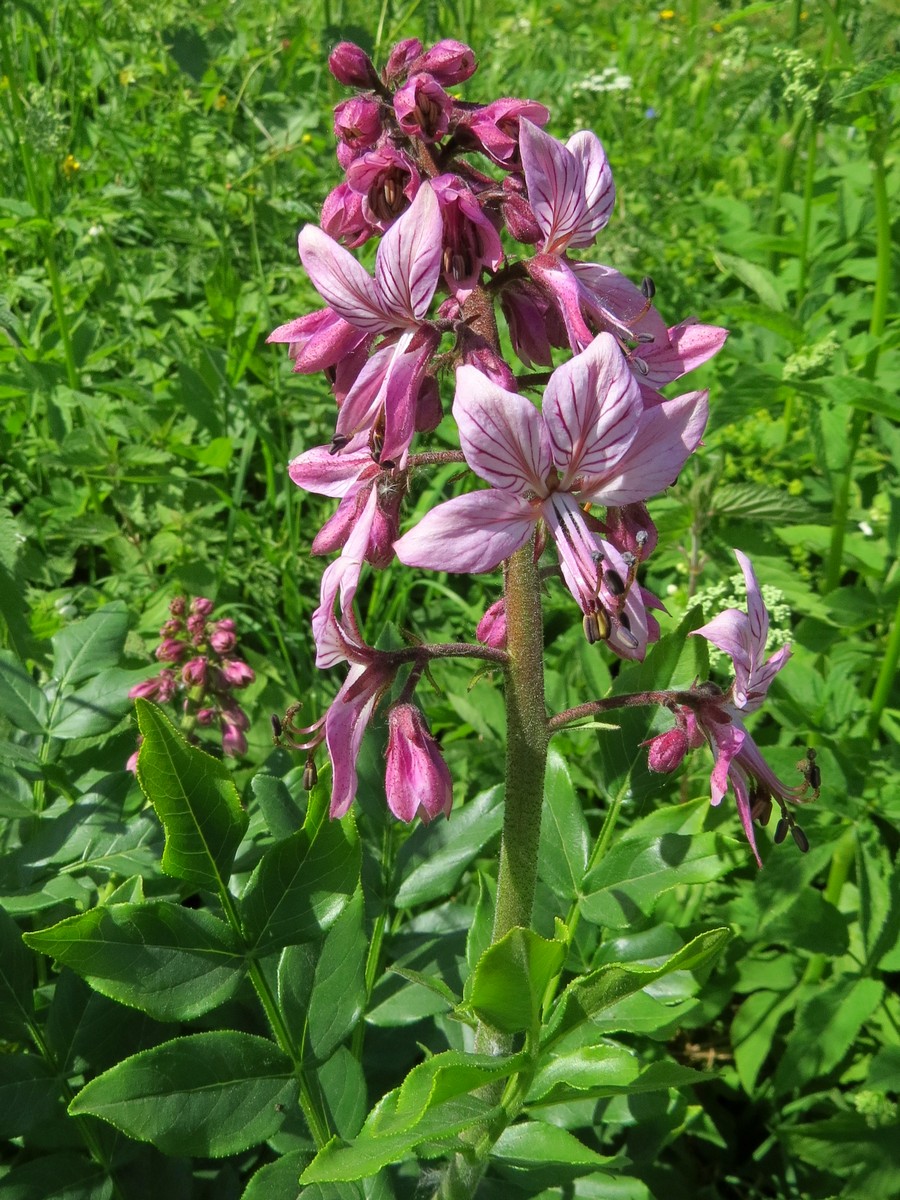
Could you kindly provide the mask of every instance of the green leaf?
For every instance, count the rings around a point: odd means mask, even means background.
[[[528,1101],[529,1108],[586,1099],[597,1099],[615,1095],[633,1095],[708,1082],[718,1077],[714,1072],[701,1072],[672,1061],[656,1061],[642,1068],[635,1055],[618,1046],[593,1044],[578,1047],[561,1055],[553,1055],[540,1069],[534,1080]]]
[[[503,1132],[491,1151],[491,1159],[502,1167],[514,1168],[516,1174],[526,1174],[529,1188],[537,1186],[555,1184],[594,1172],[600,1167],[615,1161],[614,1157],[604,1156],[586,1146],[565,1129],[539,1121],[524,1121],[509,1127]]]
[[[617,929],[630,927],[635,921],[650,916],[659,897],[671,888],[684,884],[701,884],[721,877],[745,860],[743,848],[737,841],[714,833],[684,835],[667,833],[648,842],[644,837],[632,835],[618,842],[584,880],[583,915],[594,923]]]
[[[341,1047],[332,1057],[319,1068],[318,1075],[319,1084],[326,1102],[336,1133],[341,1137],[348,1140],[356,1136],[363,1124],[367,1107],[367,1092],[366,1081],[362,1066],[347,1047]]]
[[[406,847],[413,847],[420,839],[425,860],[406,875],[399,887],[395,900],[396,908],[413,907],[448,895],[456,885],[466,867],[500,831],[503,817],[502,788],[498,786],[483,792],[453,815],[451,821],[430,825],[420,835],[417,830],[409,840]]]
[[[316,938],[334,923],[358,885],[361,854],[352,819],[341,821],[325,821],[313,834],[304,828],[268,849],[251,876],[241,900],[241,918],[246,937],[260,955]]]
[[[506,1033],[533,1030],[539,1022],[544,997],[549,983],[560,971],[565,960],[567,946],[564,940],[547,940],[529,929],[515,927],[485,951],[477,965],[467,1005],[481,1020]]]
[[[36,1126],[62,1113],[59,1083],[53,1070],[38,1055],[7,1053],[0,1054],[0,1138],[9,1139],[25,1135]]]
[[[29,1025],[33,1012],[34,961],[24,944],[21,931],[2,906],[0,909],[0,1036],[12,1042],[28,1036]]]
[[[548,754],[542,817],[538,871],[539,877],[561,898],[571,901],[578,897],[587,864],[590,845],[590,835],[581,802],[574,789],[567,764],[559,752],[551,748]]]
[[[895,1200],[897,1193],[897,1132],[896,1121],[874,1128],[862,1113],[841,1113],[831,1119],[792,1127],[781,1127],[776,1131],[788,1154],[847,1182],[841,1194],[849,1200]]]
[[[67,691],[82,681],[90,678],[106,668],[118,666],[124,647],[128,624],[128,613],[125,605],[118,601],[106,605],[86,618],[75,622],[63,629],[52,638],[54,653],[53,673],[62,691]]]
[[[876,90],[894,86],[900,83],[900,57],[896,54],[888,54],[866,62],[836,89],[831,100],[836,106],[851,97],[867,91]]]
[[[15,1166],[0,1179],[0,1200],[113,1200],[113,1181],[102,1168],[85,1156],[69,1153],[50,1154]]]
[[[94,736],[110,731],[131,708],[132,703],[127,694],[134,681],[134,673],[117,667],[113,667],[97,673],[82,687],[76,691],[66,693],[59,704],[53,709],[50,730],[53,737],[63,740]]]
[[[784,491],[755,484],[729,484],[721,485],[715,489],[709,503],[709,513],[721,516],[728,516],[743,520],[785,523],[809,522],[815,518],[816,512],[807,502]]]
[[[48,705],[46,697],[13,653],[6,650],[0,650],[0,711],[18,728],[27,733],[40,734],[45,731],[48,712]]]
[[[734,275],[757,296],[764,307],[779,312],[785,308],[785,302],[782,294],[784,286],[771,272],[755,263],[731,254],[719,253],[714,256],[721,271]]]
[[[617,964],[605,965],[586,975],[573,980],[561,995],[551,1015],[546,1036],[543,1040],[544,1048],[550,1046],[562,1036],[585,1022],[596,1018],[597,1014],[654,981],[676,970],[695,970],[709,962],[718,955],[732,934],[728,928],[718,928],[699,935],[658,967]]]
[[[179,1038],[130,1057],[88,1083],[74,1098],[68,1108],[71,1115],[89,1114],[101,1118],[134,1139],[149,1142],[168,1155],[216,1157],[238,1153],[271,1137],[283,1122],[283,1109],[296,1103],[296,1085],[290,1060],[271,1041],[239,1031],[201,1033]]]
[[[65,920],[48,929],[25,936],[28,944],[76,971],[103,995],[137,1008],[162,1021],[190,1020],[216,1007],[235,993],[247,969],[237,938],[229,926],[206,911],[189,909],[161,900],[153,903],[105,905]]]
[[[352,1032],[361,1016],[366,1003],[365,967],[368,948],[362,894],[358,890],[326,935],[315,968],[312,990],[308,1011],[304,1049],[311,1061],[320,1063],[329,1058],[344,1039]]]
[[[166,839],[161,865],[166,873],[196,886],[219,890],[225,888],[237,848],[247,828],[248,820],[229,771],[222,763],[184,740],[159,707],[139,698],[136,703],[139,728],[144,740],[139,753],[137,777],[144,795],[153,806],[164,827]]]
[[[794,1008],[795,995],[767,990],[760,990],[747,997],[737,1010],[731,1027],[730,1034],[737,1072],[742,1086],[749,1095],[753,1093],[760,1070],[771,1052],[776,1032],[784,1015]]]
[[[774,1080],[776,1095],[802,1087],[812,1080],[826,1075],[837,1066],[849,1051],[864,1023],[872,1014],[884,995],[884,983],[877,979],[844,977],[818,985],[797,1008],[795,1023],[779,1061]]]
[[[299,1200],[300,1191],[299,1176],[310,1159],[309,1152],[302,1150],[294,1150],[284,1154],[275,1161],[268,1163],[255,1172],[242,1195],[240,1200]]]

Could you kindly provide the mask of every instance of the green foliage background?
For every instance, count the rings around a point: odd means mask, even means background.
[[[311,1147],[296,1114],[251,1145],[139,1144],[63,1103],[109,1066],[182,1033],[210,1039],[240,1029],[241,1044],[208,1043],[267,1081],[266,1103],[285,1105],[282,1061],[257,1046],[267,1028],[247,997],[248,969],[217,901],[160,872],[161,828],[123,767],[136,738],[127,688],[143,676],[170,597],[205,594],[236,619],[258,680],[249,694],[251,753],[232,773],[250,825],[236,831],[234,878],[256,898],[260,938],[275,898],[259,863],[269,843],[288,844],[305,815],[291,760],[271,748],[268,714],[300,699],[313,720],[338,684],[313,669],[309,625],[322,565],[308,547],[328,508],[289,483],[286,461],[332,434],[332,402],[321,379],[294,374],[267,331],[320,303],[297,262],[294,236],[338,179],[330,110],[344,94],[324,65],[331,44],[355,39],[379,59],[399,36],[457,37],[473,45],[481,65],[464,96],[527,95],[548,104],[556,137],[589,126],[604,140],[618,187],[617,211],[592,255],[636,278],[650,273],[670,323],[689,315],[733,329],[724,351],[689,383],[712,389],[707,447],[652,509],[662,535],[646,583],[667,601],[668,666],[680,684],[709,667],[681,647],[693,604],[734,595],[732,545],[750,552],[795,652],[752,732],[789,782],[805,745],[818,748],[823,795],[801,818],[813,847],[807,857],[765,843],[762,875],[736,843],[733,811],[709,811],[702,754],[674,781],[649,777],[634,746],[651,732],[645,717],[561,736],[550,783],[537,928],[548,938],[568,905],[584,911],[565,970],[590,971],[609,961],[660,963],[714,923],[736,932],[712,973],[676,972],[591,1029],[634,1067],[694,1068],[709,1079],[629,1093],[630,1074],[605,1094],[536,1107],[558,1130],[578,1129],[593,1158],[559,1184],[569,1146],[503,1146],[483,1194],[604,1197],[892,1197],[900,1056],[898,851],[900,379],[890,218],[900,183],[891,119],[899,77],[894,10],[880,3],[622,4],[326,3],[5,3],[0,10],[0,631],[0,851],[4,975],[0,1199],[50,1195],[51,1179],[66,1178],[73,1196],[144,1195],[292,1198]],[[335,1033],[309,1017],[309,997],[279,997],[305,1015],[312,1056],[345,1136],[422,1055],[461,1046],[449,1003],[415,978],[441,976],[455,991],[475,963],[489,908],[503,709],[494,682],[447,664],[428,703],[456,782],[458,808],[447,827],[404,831],[382,820],[377,730],[367,747],[359,819],[365,889],[334,926],[313,906],[283,952],[333,1000],[326,951],[353,965],[356,1005]],[[178,925],[185,898],[198,905],[195,936],[221,961],[211,1013],[197,1000],[142,999],[65,957],[60,924],[115,905],[116,939],[146,920]],[[499,584],[388,569],[360,593],[370,641],[401,628],[432,639],[468,637]],[[651,679],[587,647],[563,599],[547,596],[548,702],[555,709]],[[383,1170],[372,1196],[413,1195],[415,1171]],[[571,850],[602,832],[612,849],[593,866]],[[422,512],[455,472],[447,470],[416,496]],[[436,449],[454,444],[449,420],[433,436]],[[89,1024],[116,1026],[104,1043]]]

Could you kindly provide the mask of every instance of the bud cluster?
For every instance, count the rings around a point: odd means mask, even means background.
[[[219,727],[223,753],[232,756],[244,755],[247,750],[245,732],[249,727],[249,720],[233,693],[248,686],[256,678],[253,669],[235,654],[237,642],[235,622],[230,618],[211,620],[214,605],[210,599],[175,597],[169,605],[169,617],[160,629],[160,640],[154,655],[163,666],[158,675],[135,686],[128,693],[130,698],[144,698],[163,704],[175,704],[181,709],[181,729],[196,742],[195,727]],[[128,761],[128,770],[135,770],[137,755],[137,751]]]

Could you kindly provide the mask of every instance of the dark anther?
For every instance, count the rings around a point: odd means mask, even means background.
[[[603,578],[610,592],[617,597],[623,595],[625,591],[625,585],[619,574],[613,570],[609,570],[604,573]]]
[[[655,335],[648,333],[636,333],[633,340],[639,344],[650,344],[656,341]]]
[[[785,817],[781,817],[777,823],[774,838],[775,844],[781,844],[786,838],[790,826],[788,821]]]
[[[585,614],[583,618],[583,628],[586,639],[592,645],[609,637],[611,627],[606,612],[601,608],[592,613]]]
[[[644,360],[638,357],[634,357],[631,361],[633,366],[637,369],[638,373],[646,377],[649,373],[649,366]]]
[[[656,291],[654,282],[652,278],[646,275],[642,280],[641,285],[641,291],[644,297],[649,300],[654,297]]]
[[[807,853],[809,849],[809,842],[803,830],[797,824],[791,824],[791,832],[793,839],[799,850],[803,853]]]
[[[350,439],[346,435],[334,434],[329,452],[332,456],[337,453],[347,445]]]
[[[807,780],[810,785],[814,790],[818,791],[821,786],[821,772],[819,767],[816,762],[816,751],[809,747],[806,752],[807,764],[805,772]]]
[[[306,761],[303,773],[302,782],[303,790],[309,792],[315,787],[318,779],[317,769],[313,759],[310,756]]]
[[[635,536],[636,543],[641,549],[645,544],[650,536],[646,530],[639,530]]]
[[[281,719],[276,714],[272,714],[270,718],[273,732],[273,736],[276,742],[280,739],[283,733],[283,727]]]
[[[622,611],[618,616],[618,620],[623,629],[630,633],[631,628],[630,621],[626,612]]]

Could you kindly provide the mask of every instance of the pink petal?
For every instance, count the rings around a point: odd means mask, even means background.
[[[288,467],[288,472],[293,482],[307,491],[333,497],[344,497],[363,471],[374,473],[377,469],[368,450],[338,455],[333,453],[330,447],[322,446],[305,452],[293,460]]]
[[[504,491],[492,489],[466,494],[439,505],[393,545],[399,561],[407,565],[457,573],[480,573],[492,570],[527,543],[540,513],[523,498]]]
[[[611,170],[603,147],[596,135],[589,131],[580,131],[566,142],[566,148],[580,164],[582,173],[585,205],[584,215],[569,243],[573,247],[585,247],[593,244],[598,234],[607,224],[615,203],[615,189]]]
[[[747,702],[747,692],[753,668],[753,651],[747,614],[733,607],[719,613],[708,623],[692,632],[689,636],[702,636],[725,653],[731,658],[735,677],[732,692],[735,707],[743,710]]]
[[[596,477],[608,473],[619,461],[635,438],[642,409],[639,388],[627,367],[621,350],[612,335],[604,332],[596,337],[588,348],[554,371],[546,388],[543,404],[543,414],[556,467],[563,473],[562,488],[567,491],[578,476]]]
[[[580,301],[583,308],[596,321],[629,341],[639,334],[648,334],[664,342],[668,336],[665,323],[654,308],[650,305],[638,287],[618,271],[601,264],[573,261],[569,265],[579,285]]]
[[[585,349],[594,340],[594,334],[585,322],[582,310],[582,288],[569,263],[555,255],[539,254],[527,262],[527,269],[532,278],[546,289],[555,299],[565,327],[571,350],[576,354]]]
[[[734,552],[743,575],[747,593],[747,610],[753,657],[753,664],[761,663],[766,648],[769,626],[769,618],[750,559],[742,551],[736,550]]]
[[[330,814],[332,819],[340,818],[346,813],[355,799],[358,781],[357,762],[363,735],[373,713],[383,682],[377,674],[363,680],[368,668],[356,664],[351,668],[343,685],[329,708],[325,721],[326,741],[333,768],[332,791]]]
[[[596,611],[596,600],[598,595],[600,562],[597,539],[587,527],[583,513],[571,494],[558,490],[542,503],[542,512],[555,542],[564,579],[568,588],[581,609],[586,613]]]
[[[339,411],[336,426],[336,433],[342,437],[352,438],[359,433],[370,430],[385,402],[385,398],[390,388],[391,378],[397,373],[403,375],[406,366],[404,356],[414,338],[414,331],[408,329],[399,339],[383,342],[369,358],[346,395]]]
[[[543,252],[558,253],[564,251],[585,217],[584,179],[580,160],[558,141],[524,118],[520,122],[520,137],[519,142],[529,201],[544,238]]]
[[[611,477],[585,480],[580,492],[582,499],[594,503],[617,506],[644,500],[664,490],[674,482],[688,457],[700,442],[708,415],[707,391],[688,393],[645,411],[636,436]]]
[[[459,429],[461,447],[468,463],[479,476],[502,490],[519,493],[533,491],[540,495],[546,495],[546,478],[551,466],[550,448],[541,414],[530,401],[521,395],[501,388],[475,367],[465,365],[458,368],[456,376],[456,391],[452,410]]]
[[[637,356],[642,358],[647,368],[646,383],[657,388],[675,380],[713,357],[721,348],[728,336],[728,330],[718,327],[699,324],[691,320],[682,323],[666,331],[665,336],[638,349]]]
[[[300,258],[314,285],[336,313],[357,328],[373,332],[382,332],[393,328],[393,322],[379,305],[373,280],[359,262],[345,249],[315,226],[307,225],[301,232],[298,239]]]
[[[382,310],[393,315],[399,324],[416,324],[425,316],[434,293],[441,270],[442,239],[443,225],[438,202],[431,185],[422,184],[411,205],[391,226],[383,238],[376,255],[375,283]]]
[[[765,699],[772,682],[780,670],[784,667],[791,656],[791,649],[790,645],[784,645],[768,659],[764,665],[755,668],[747,686],[747,700],[744,706],[744,712],[751,713],[759,708]]]

